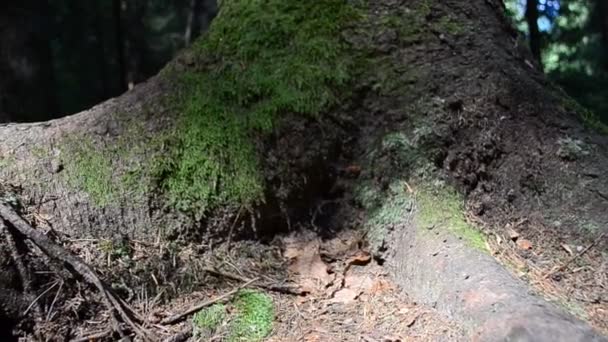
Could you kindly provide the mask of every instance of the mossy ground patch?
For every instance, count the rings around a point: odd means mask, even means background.
[[[219,334],[226,336],[225,341],[234,342],[246,341],[250,342],[261,341],[271,333],[275,312],[272,298],[268,295],[262,292],[254,290],[241,290],[237,294],[233,301],[227,305],[221,304],[216,304],[202,310],[195,314],[192,322],[194,336],[200,338],[210,338],[215,335]]]

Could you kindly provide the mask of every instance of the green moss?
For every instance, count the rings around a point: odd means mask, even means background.
[[[447,229],[458,237],[463,239],[471,246],[484,251],[487,249],[484,237],[482,233],[467,222],[464,216],[464,202],[461,196],[454,190],[444,185],[425,185],[418,188],[416,197],[418,213],[417,218],[421,231],[428,228]]]
[[[0,168],[8,168],[12,167],[15,163],[15,159],[13,155],[8,155],[10,156],[1,156],[0,159]]]
[[[586,108],[581,105],[575,100],[567,96],[560,95],[563,100],[563,105],[566,110],[570,110],[576,112],[581,118],[584,124],[588,127],[604,135],[608,135],[608,126],[600,120],[599,116],[592,111]]]
[[[112,182],[113,172],[111,159],[104,153],[99,151],[91,139],[74,139],[66,142],[64,151],[65,170],[64,174],[69,185],[85,192],[89,195],[94,203],[100,206],[104,206],[110,203],[115,198],[116,192]]]
[[[270,334],[275,315],[274,308],[271,297],[264,293],[253,290],[241,290],[234,302],[234,306],[236,311],[236,315],[230,325],[230,332],[228,337],[228,341],[246,341],[250,342],[261,341]]]
[[[194,315],[192,323],[193,327],[193,335],[195,339],[200,338],[211,335],[227,318],[226,307],[224,304],[215,304],[211,306],[206,308],[205,308]]]
[[[178,116],[169,129],[146,136],[140,120],[132,119],[129,113],[113,113],[113,120],[121,125],[119,140],[109,143],[82,137],[67,138],[61,147],[66,179],[70,185],[89,194],[95,205],[102,206],[144,195],[151,186],[160,186],[174,207],[201,215],[215,207],[228,204],[247,205],[263,200],[264,181],[258,161],[256,142],[273,131],[278,118],[282,113],[295,113],[315,118],[340,102],[339,93],[346,89],[354,73],[355,58],[341,38],[342,28],[359,18],[358,11],[341,0],[326,0],[311,2],[272,0],[267,1],[227,0],[222,3],[221,12],[208,33],[191,48],[197,62],[187,72],[169,68],[163,74],[177,81],[177,94],[171,96],[165,104]]]
[[[386,27],[396,29],[401,42],[406,44],[419,42],[430,34],[426,28],[426,19],[431,12],[430,4],[424,0],[412,7],[401,7],[393,13],[382,17],[382,24]]]
[[[453,35],[459,35],[465,33],[465,27],[460,23],[451,15],[446,15],[441,17],[435,25],[436,28],[442,33]]]
[[[400,180],[395,180],[389,187],[386,193],[375,192],[375,199],[379,198],[382,194],[382,201],[380,205],[370,209],[369,218],[365,225],[369,242],[373,249],[379,248],[382,244],[387,235],[388,231],[396,225],[408,221],[408,217],[413,213],[414,203],[414,198],[408,195],[405,189],[407,189],[405,182]],[[363,193],[367,193],[369,197],[373,191],[369,186]],[[365,203],[366,198],[360,196],[358,199],[361,203]]]
[[[60,173],[71,187],[87,193],[95,206],[104,207],[112,204],[119,205],[121,199],[133,202],[140,200],[144,195],[151,184],[151,176],[146,161],[148,150],[153,151],[156,147],[157,141],[147,138],[145,133],[140,128],[135,135],[136,128],[127,129],[116,141],[106,144],[85,136],[76,136],[64,139],[60,145],[65,172]]]
[[[44,158],[49,155],[49,149],[45,147],[38,146],[34,146],[31,150],[32,155],[37,158]]]
[[[173,99],[174,109],[181,113],[179,121],[167,139],[170,150],[168,156],[156,162],[156,172],[172,203],[183,210],[205,211],[218,205],[234,203],[246,205],[262,200],[264,184],[259,168],[256,148],[253,143],[255,137],[271,133],[280,114],[289,112],[316,117],[338,102],[336,89],[346,86],[352,77],[354,58],[340,38],[341,30],[357,17],[357,11],[342,0],[300,1],[271,0],[265,1],[227,0],[222,3],[221,12],[207,35],[193,47],[196,57],[204,63],[203,69],[178,76],[181,87],[181,94]]]

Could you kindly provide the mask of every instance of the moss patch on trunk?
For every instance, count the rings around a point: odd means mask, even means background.
[[[293,113],[313,118],[319,117],[348,95],[348,87],[353,77],[356,59],[341,36],[344,29],[361,18],[359,10],[343,0],[323,0],[311,2],[276,0],[263,1],[227,0],[222,3],[220,13],[207,34],[194,44],[187,54],[192,57],[192,62],[183,69],[174,64],[164,70],[162,75],[174,84],[174,91],[166,97],[163,103],[176,118],[169,128],[141,138],[141,129],[133,135],[140,138],[138,142],[98,143],[89,139],[83,144],[66,141],[63,148],[70,157],[65,162],[69,185],[88,194],[96,205],[105,206],[123,198],[125,194],[140,193],[141,183],[147,189],[159,187],[174,208],[200,217],[214,208],[225,205],[248,206],[263,200],[265,184],[259,164],[260,140],[273,132],[276,123],[282,114]],[[138,160],[136,170],[116,171],[124,161],[140,151],[130,151],[143,145],[149,150],[144,152],[145,160]],[[129,118],[115,118],[130,132],[129,126],[138,127],[138,123],[129,123]]]
[[[186,72],[177,76],[181,87],[180,95],[173,99],[176,110],[181,113],[178,124],[168,139],[171,153],[156,164],[156,171],[171,202],[180,210],[202,212],[219,205],[234,204],[248,205],[263,199],[264,181],[259,168],[255,143],[257,137],[271,133],[278,116],[287,112],[317,117],[339,101],[339,90],[351,81],[354,59],[340,36],[345,26],[357,18],[357,11],[343,0],[326,0],[310,2],[276,0],[266,1],[231,0],[224,1],[219,15],[206,37],[198,42],[193,48],[200,70]]]

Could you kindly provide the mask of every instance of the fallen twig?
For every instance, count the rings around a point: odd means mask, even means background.
[[[1,219],[0,221],[0,232],[4,231],[6,235],[6,240],[13,260],[18,271],[25,294],[29,297],[34,297],[35,295],[33,289],[32,290],[31,278],[27,269],[22,259],[17,246],[13,231],[12,233]],[[35,298],[25,311],[25,315],[33,306],[36,317],[40,319],[42,316],[42,309],[37,300],[48,291],[45,291],[43,294]]]
[[[117,316],[133,330],[136,334],[140,336],[145,340],[153,340],[143,328],[136,322],[132,319],[135,315],[131,309],[111,292],[96,274],[94,270],[88,265],[77,257],[71,254],[35,229],[22,218],[12,209],[4,204],[0,203],[0,216],[20,233],[30,240],[51,258],[61,261],[69,265],[73,271],[81,276],[88,282],[98,289],[106,306],[111,312],[113,317]],[[118,324],[114,324],[114,328],[122,335],[123,333]]]
[[[271,291],[288,294],[297,295],[303,295],[304,291],[295,286],[283,285],[277,285],[260,283],[254,285],[257,287],[262,288],[266,290]],[[235,274],[223,272],[216,269],[207,267],[202,270],[213,275],[226,278],[243,282],[247,282],[251,280],[251,279]]]
[[[223,294],[210,300],[208,300],[193,306],[181,313],[173,315],[161,320],[160,324],[168,325],[177,323],[181,321],[186,317],[191,314],[201,310],[202,309],[225,299],[237,293],[241,289],[248,286],[260,278],[254,278],[230,291]]]
[[[112,331],[114,331],[110,328],[108,328],[96,333],[82,337],[70,340],[70,342],[87,342],[99,340],[110,335],[111,335]]]
[[[558,272],[560,272],[564,270],[573,262],[585,254],[592,248],[598,244],[606,235],[608,232],[604,232],[597,238],[588,246],[583,250],[579,253],[575,255],[559,267],[545,274],[543,278],[545,279],[549,277]]]

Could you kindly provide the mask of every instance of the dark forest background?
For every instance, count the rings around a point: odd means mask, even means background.
[[[96,0],[92,1],[70,0],[3,0],[0,4],[0,121],[36,121],[59,117],[86,109],[106,99],[120,94],[136,84],[155,74],[180,49],[186,46],[206,29],[217,11],[216,0]],[[583,105],[597,114],[604,122],[608,122],[608,0],[505,0],[507,10],[521,32],[525,45],[529,46],[536,61],[553,81],[559,85]]]
[[[36,121],[59,117],[86,109],[106,99],[120,94],[136,84],[155,74],[180,49],[186,46],[206,29],[217,11],[215,0],[97,0],[93,1],[71,0],[2,0],[0,4],[0,121]]]

